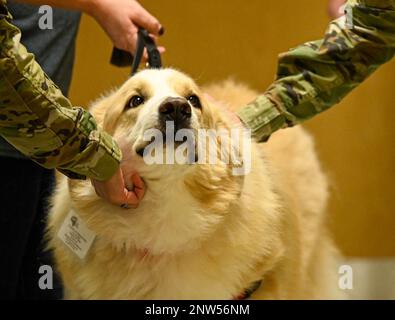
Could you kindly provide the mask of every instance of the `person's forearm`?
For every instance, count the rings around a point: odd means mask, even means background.
[[[30,158],[46,168],[57,168],[71,176],[86,176],[99,180],[108,180],[118,169],[121,156],[118,146],[109,135],[97,128],[96,123],[91,115],[81,108],[73,108],[70,102],[45,74],[33,57],[20,42],[20,30],[10,23],[10,16],[0,0],[0,134],[19,150]]]
[[[240,119],[252,129],[253,135],[260,141],[264,141],[276,130],[299,123],[320,113],[337,103],[375,71],[378,67],[391,59],[395,52],[395,0],[358,0],[349,2],[351,11],[347,16],[347,25],[344,17],[331,23],[324,39],[304,44],[284,54],[280,55],[277,79],[262,96],[239,112]]]

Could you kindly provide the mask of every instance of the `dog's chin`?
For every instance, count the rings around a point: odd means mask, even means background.
[[[162,163],[155,163],[158,164],[171,164],[175,163],[180,164],[193,164],[198,162],[198,149],[196,145],[196,137],[194,136],[192,141],[188,141],[188,139],[185,135],[181,141],[177,141],[172,137],[167,137],[166,132],[161,130],[162,135],[161,139],[157,140],[153,137],[150,141],[146,141],[142,140],[138,141],[134,144],[134,150],[137,156],[141,157],[143,159],[147,159],[144,157],[150,156],[154,152],[162,151],[162,157],[165,161]],[[171,161],[177,159],[170,159],[171,163],[166,162],[166,160],[169,160],[169,155],[176,155],[178,149],[189,150],[184,155],[186,161]]]
[[[198,163],[199,160],[197,146],[190,147],[189,151],[184,150],[185,152],[180,157],[176,159],[171,159],[176,156],[177,148],[181,148],[186,141],[181,142],[177,141],[173,141],[170,146],[164,143],[162,150],[162,155],[163,163],[154,163],[158,165],[163,164],[165,165],[170,164],[176,164],[189,165]],[[151,154],[153,146],[151,143],[146,143],[144,144],[140,144],[135,148],[135,152],[137,156],[144,160]],[[169,154],[173,156],[169,159]],[[168,160],[172,161],[169,164]]]

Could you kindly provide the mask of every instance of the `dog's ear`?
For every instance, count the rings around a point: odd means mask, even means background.
[[[217,130],[221,129],[225,129],[229,130],[231,127],[231,121],[230,119],[233,114],[223,102],[217,100],[210,95],[206,93],[202,96],[204,97],[203,102],[203,110],[202,114],[204,125],[209,128]]]
[[[90,113],[93,115],[97,123],[100,127],[103,127],[105,116],[107,111],[108,105],[109,96],[104,96],[106,97],[102,97],[97,100],[93,102],[89,108]]]
[[[117,97],[116,90],[106,96],[102,97],[91,105],[90,110],[96,121],[98,125],[102,128],[107,132],[111,134],[114,128],[115,123],[123,109],[123,102],[117,101]]]
[[[245,85],[236,81],[232,79],[229,79],[222,82],[205,86],[203,88],[204,92],[212,97],[218,101],[230,111],[233,112],[237,112],[241,108],[252,101],[257,97],[259,93]]]
[[[232,110],[232,106],[226,102],[217,101],[214,97],[206,95],[204,97],[207,104],[205,109],[203,106],[203,119],[207,119],[209,125],[205,124],[206,127],[216,130],[218,134],[217,138],[218,154],[219,160],[224,159],[229,166],[232,176],[235,171],[237,176],[241,174],[237,172],[244,172],[242,171],[245,167],[249,171],[248,165],[250,157],[248,155],[250,154],[251,142],[250,136],[235,113]],[[209,114],[205,114],[205,110]],[[247,167],[243,166],[247,163]]]
[[[201,94],[202,112],[202,117],[203,127],[209,129],[215,129],[215,130],[223,128],[227,128],[226,121],[225,122],[221,113],[221,109],[218,105],[220,103],[211,96],[205,93]]]

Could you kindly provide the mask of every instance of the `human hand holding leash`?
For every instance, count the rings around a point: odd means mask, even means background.
[[[137,208],[145,193],[145,185],[143,181],[139,175],[135,174],[132,176],[133,190],[129,190],[125,185],[125,181],[123,173],[120,168],[109,180],[105,181],[101,181],[92,179],[91,182],[98,196],[106,200],[115,205],[120,206],[125,209],[133,208]]]
[[[44,4],[56,7],[82,11],[95,19],[101,26],[110,38],[116,48],[135,54],[138,36],[138,27],[146,29],[155,40],[164,33],[164,29],[160,22],[152,15],[136,0],[45,0],[23,0],[23,2],[38,5]],[[158,47],[159,50],[162,54],[165,50],[164,47]],[[145,53],[142,59],[147,60],[147,54]]]
[[[90,3],[86,6],[84,11],[93,17],[102,27],[108,35],[116,48],[135,54],[136,49],[138,34],[138,28],[140,27],[145,29],[155,38],[164,34],[164,29],[160,22],[146,10],[135,0],[93,0],[87,2]],[[165,51],[165,47],[159,47],[160,54]],[[145,53],[144,57],[145,61],[147,57]]]

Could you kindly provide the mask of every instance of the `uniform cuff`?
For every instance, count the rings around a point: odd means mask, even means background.
[[[84,149],[72,162],[61,167],[59,171],[72,179],[84,179],[87,177],[101,181],[105,181],[111,178],[119,168],[119,166],[122,156],[121,151],[112,137],[103,131],[95,130],[90,133],[89,138],[89,143]]]
[[[94,159],[92,159],[92,167],[89,169],[90,173],[89,177],[101,181],[105,181],[111,178],[116,172],[119,168],[119,166],[122,156],[121,152],[118,146],[113,138],[104,131],[100,131],[99,140],[99,148],[98,152],[97,161]],[[93,131],[90,136],[95,135],[99,131]],[[102,157],[99,155],[103,153]]]
[[[261,95],[253,102],[242,109],[237,113],[239,117],[244,124],[251,129],[253,137],[259,141],[262,142],[266,141],[270,136],[271,134],[279,129],[287,127],[286,118],[278,109],[265,95]]]

